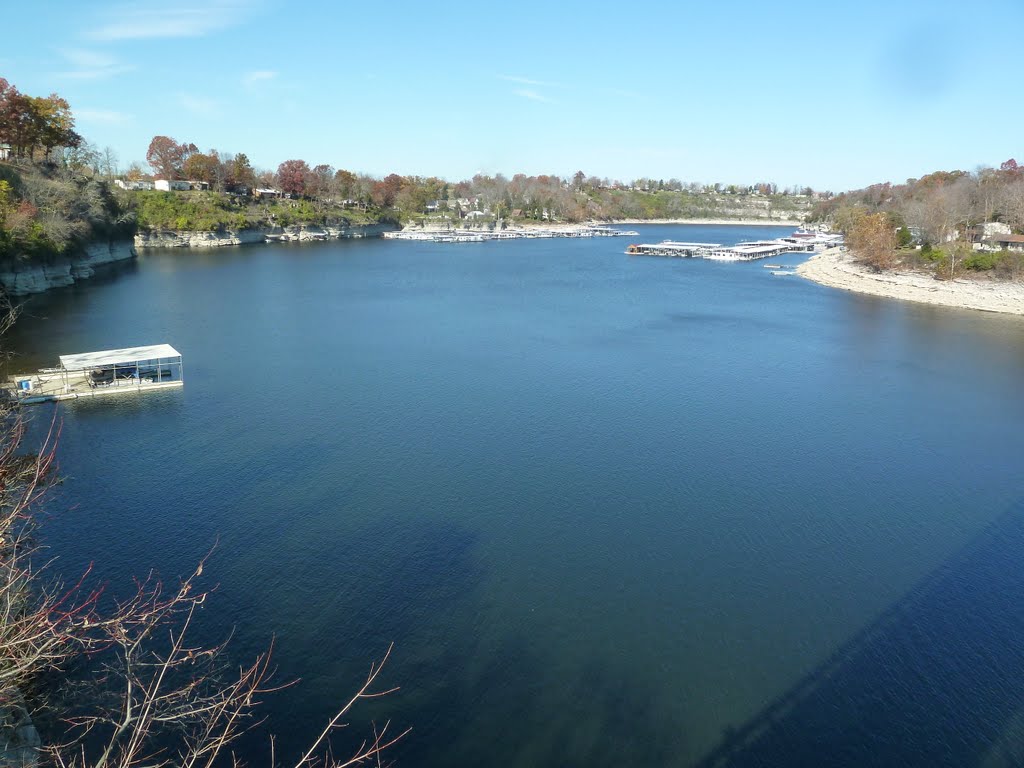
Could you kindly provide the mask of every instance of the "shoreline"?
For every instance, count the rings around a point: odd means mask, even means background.
[[[814,255],[796,268],[797,274],[806,279],[825,286],[857,293],[938,306],[1024,316],[1024,283],[996,281],[988,279],[940,281],[926,274],[908,271],[884,273],[874,273],[855,263],[850,253],[833,248]]]
[[[511,224],[506,228],[512,231],[538,229],[556,231],[567,231],[596,226],[643,225],[749,226],[782,227],[802,227],[804,222],[797,220],[732,219],[635,219],[590,220],[578,223],[523,221]],[[400,231],[425,232],[479,232],[494,231],[493,227],[481,226],[450,226],[405,224]]]
[[[699,225],[722,226],[763,226],[786,227],[800,227],[804,225],[802,221],[793,219],[777,220],[753,219],[614,219],[603,223],[612,225],[627,224],[631,225],[644,224],[667,225]]]

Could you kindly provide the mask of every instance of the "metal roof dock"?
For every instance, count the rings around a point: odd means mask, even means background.
[[[167,343],[143,346],[63,355],[59,357],[59,367],[41,369],[35,373],[12,376],[3,387],[21,403],[30,404],[134,392],[143,392],[184,386],[182,354]]]

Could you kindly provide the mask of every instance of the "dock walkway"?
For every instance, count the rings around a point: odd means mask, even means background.
[[[23,404],[32,404],[183,387],[183,367],[181,354],[169,344],[153,345],[60,356],[60,367],[40,369],[36,372],[11,376],[2,386],[7,395]]]

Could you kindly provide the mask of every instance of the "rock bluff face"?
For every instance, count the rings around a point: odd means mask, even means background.
[[[158,231],[136,234],[133,242],[128,240],[88,244],[81,255],[57,258],[47,263],[11,263],[0,266],[0,286],[9,296],[17,297],[40,293],[53,288],[66,287],[93,276],[97,267],[136,258],[138,249],[151,248],[207,248],[269,242],[300,242],[350,238],[379,237],[383,232],[398,229],[393,225],[378,224],[372,225],[345,227],[299,225],[286,227],[272,227],[214,232],[179,231]]]
[[[49,263],[15,264],[0,265],[0,286],[11,296],[22,296],[39,293],[57,287],[65,287],[92,276],[98,266],[129,260],[136,257],[136,251],[130,241],[116,241],[89,244],[81,255],[56,259]]]
[[[374,225],[343,227],[304,225],[281,227],[270,227],[212,232],[161,230],[136,234],[135,239],[135,248],[205,248],[242,245],[251,243],[296,241],[300,242],[322,240],[369,237],[375,237],[396,227],[378,224]]]

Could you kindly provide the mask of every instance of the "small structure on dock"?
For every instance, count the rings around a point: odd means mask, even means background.
[[[157,389],[183,386],[183,367],[181,354],[168,344],[155,345],[64,355],[59,357],[60,367],[42,369],[33,374],[11,376],[7,386],[20,402],[28,404],[132,392],[151,391]]]

